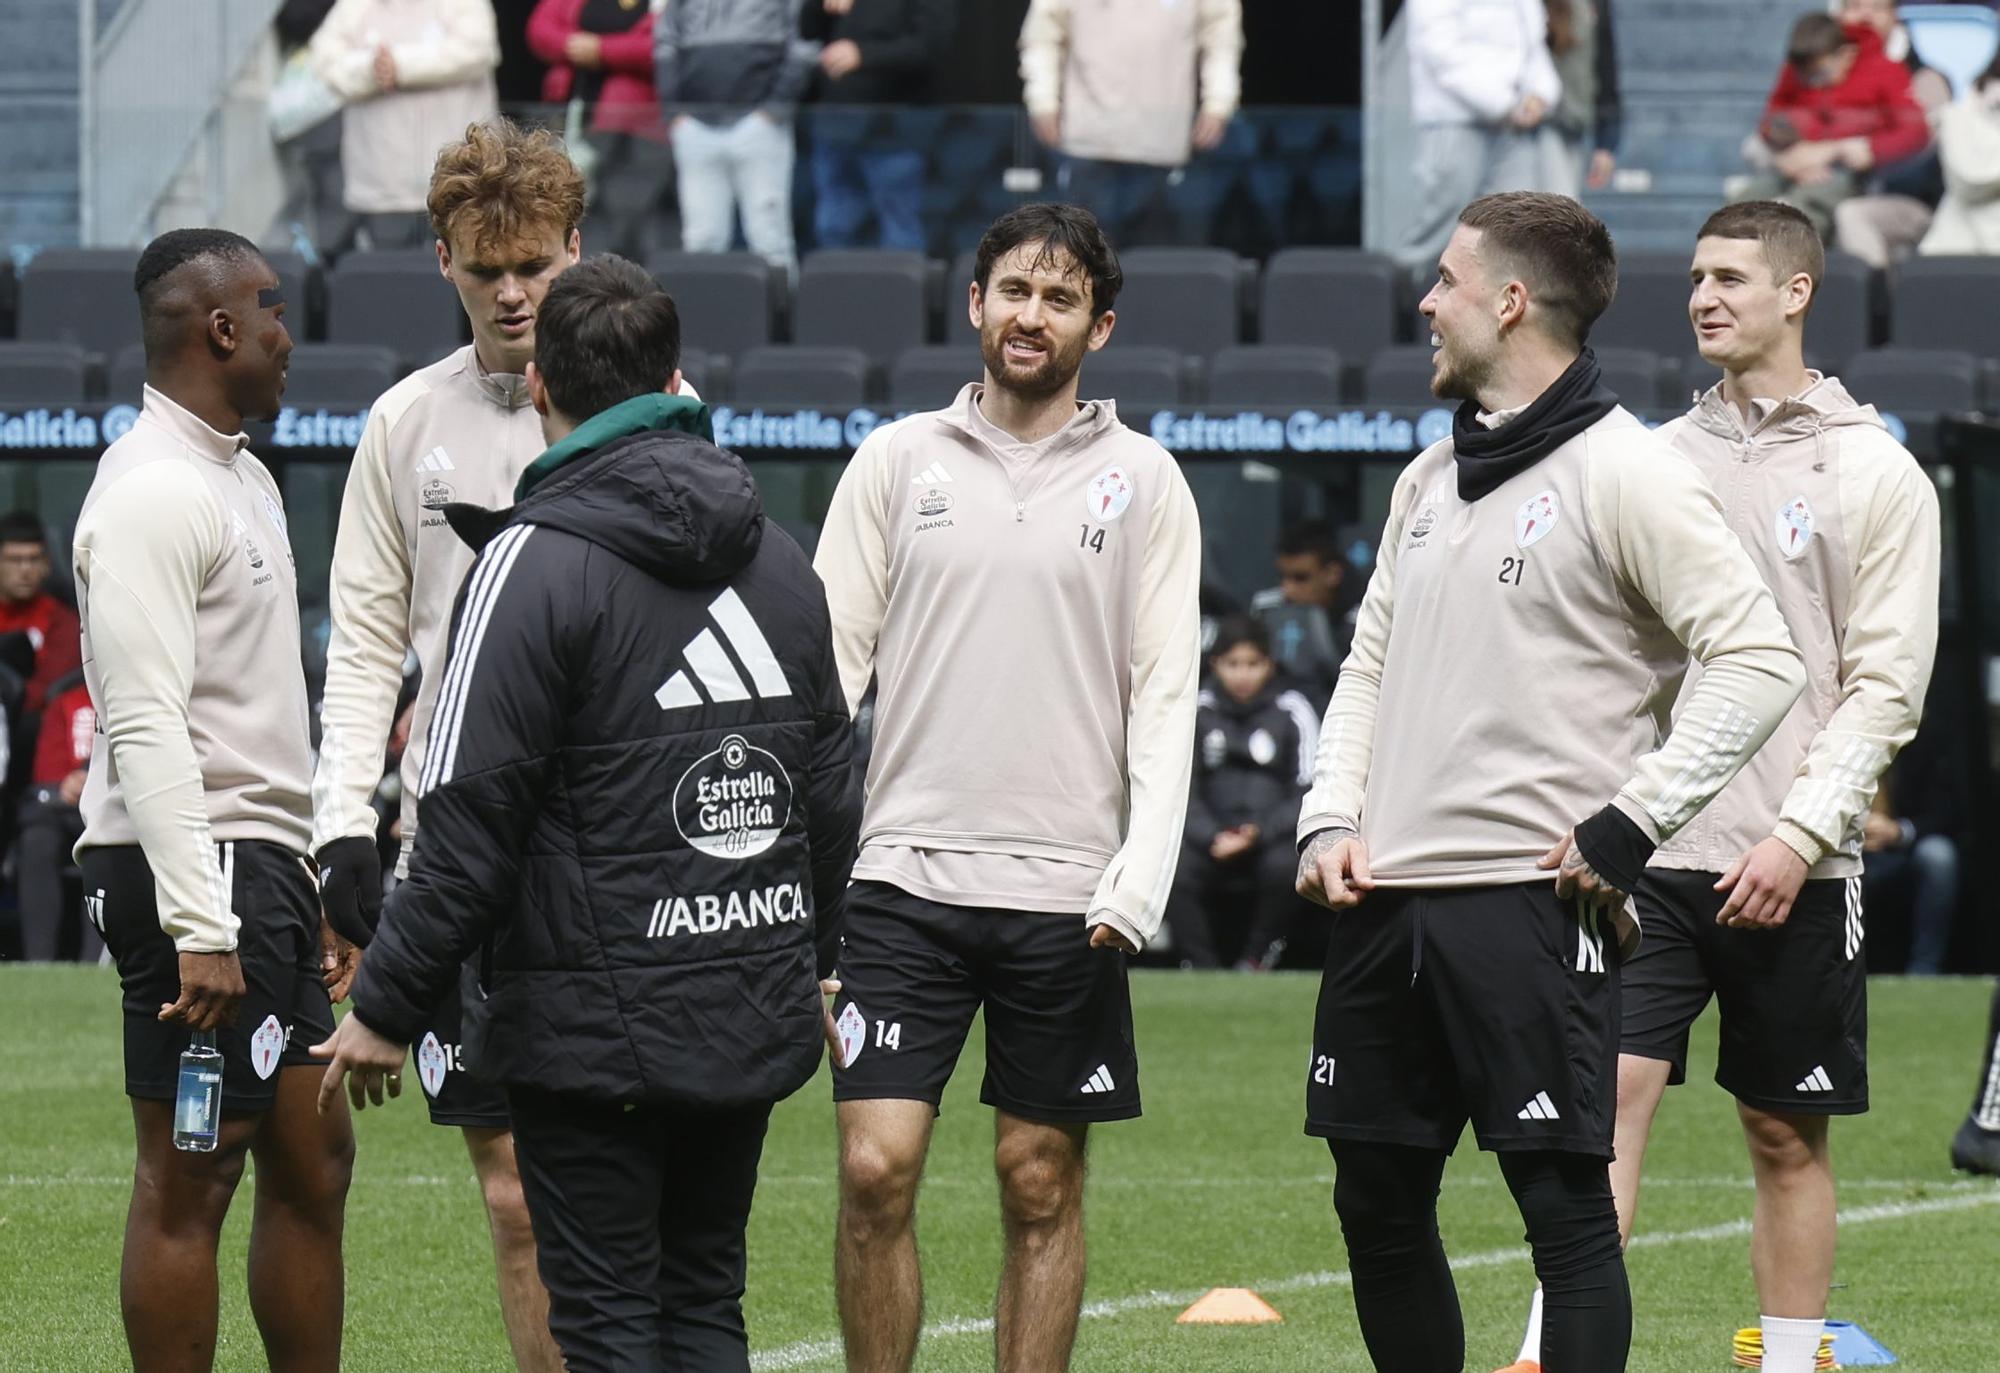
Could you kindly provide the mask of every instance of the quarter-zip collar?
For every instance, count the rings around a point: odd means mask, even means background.
[[[1114,402],[1107,400],[1081,402],[1075,416],[1057,432],[1034,444],[1023,443],[987,419],[977,405],[984,388],[981,383],[968,383],[953,406],[942,414],[943,423],[968,437],[997,460],[1014,498],[1016,522],[1025,522],[1027,506],[1060,466],[1055,460],[1086,446],[1118,425]]]
[[[1874,407],[1857,402],[1836,378],[1809,371],[1809,385],[1799,393],[1773,402],[1753,402],[1754,419],[1747,421],[1737,407],[1724,400],[1722,384],[1717,383],[1698,399],[1690,417],[1697,426],[1727,441],[1748,447],[1783,444],[1821,435],[1826,429],[1851,426],[1887,428]]]
[[[530,396],[525,375],[486,371],[478,357],[476,345],[468,345],[465,350],[465,369],[480,394],[496,405],[511,412],[530,404]]]
[[[225,435],[214,429],[191,411],[147,383],[143,389],[141,420],[158,426],[200,458],[224,466],[233,466],[237,455],[249,446],[248,434]]]

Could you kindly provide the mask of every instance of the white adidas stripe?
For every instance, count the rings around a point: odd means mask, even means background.
[[[664,710],[696,706],[703,704],[703,699],[684,672],[677,671],[655,694],[656,703]]]
[[[1546,1120],[1550,1121],[1559,1120],[1561,1116],[1545,1090],[1537,1093],[1517,1115],[1518,1119]]]
[[[1108,1065],[1100,1065],[1080,1090],[1085,1094],[1096,1094],[1109,1093],[1115,1089],[1115,1084],[1108,1070]]]
[[[534,529],[523,524],[504,531],[486,549],[475,568],[464,614],[455,637],[428,744],[429,754],[420,792],[428,792],[450,780],[475,662],[494,606],[512,565]]]
[[[1980,1128],[1992,1131],[2000,1131],[2000,1037],[1996,1037],[1989,1049],[1988,1073],[1975,1119]]]
[[[750,699],[752,694],[736,671],[712,630],[703,628],[682,652],[685,660],[707,689],[711,700],[720,703]]]
[[[749,673],[758,695],[767,698],[782,698],[791,695],[789,683],[770,645],[748,609],[734,589],[725,590],[709,608],[709,612]]]

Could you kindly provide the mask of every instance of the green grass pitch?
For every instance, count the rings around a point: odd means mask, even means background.
[[[1331,1164],[1322,1145],[1299,1132],[1314,982],[1310,977],[1140,973],[1134,984],[1147,1116],[1097,1131],[1088,1201],[1089,1301],[1073,1367],[1122,1373],[1366,1371],[1330,1204]],[[1884,981],[1872,985],[1874,1112],[1834,1129],[1844,1223],[1831,1315],[1863,1324],[1918,1373],[1979,1373],[2000,1368],[2000,1185],[1953,1177],[1946,1144],[1967,1105],[1990,992],[1985,980]],[[105,970],[4,967],[0,981],[0,1371],[80,1373],[126,1367],[115,1276],[133,1147],[121,1079],[116,980]],[[456,1133],[430,1127],[418,1097],[359,1118],[360,1154],[348,1219],[347,1368],[357,1373],[508,1369],[480,1203]],[[1712,1016],[1697,1031],[1695,1082],[1670,1094],[1654,1141],[1630,1266],[1637,1316],[1632,1370],[1726,1370],[1729,1335],[1758,1314],[1747,1266],[1748,1170],[1730,1101],[1706,1080],[1715,1048]],[[839,1369],[830,1278],[835,1156],[832,1112],[824,1075],[776,1112],[751,1232],[748,1313],[757,1369]],[[945,1105],[919,1210],[931,1326],[918,1361],[923,1370],[991,1369],[989,1307],[999,1247],[989,1112],[977,1104],[981,1044],[976,1029]],[[1447,1175],[1442,1226],[1459,1271],[1473,1373],[1511,1361],[1532,1280],[1518,1220],[1494,1166],[1466,1140]],[[224,1245],[223,1347],[216,1367],[230,1373],[264,1368],[241,1283],[248,1207],[239,1200]],[[1176,1327],[1178,1309],[1213,1284],[1256,1287],[1285,1315],[1282,1326]]]

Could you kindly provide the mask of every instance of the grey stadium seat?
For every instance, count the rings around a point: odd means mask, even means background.
[[[1594,349],[1600,367],[1602,383],[1617,396],[1627,409],[1637,412],[1658,410],[1663,404],[1662,365],[1660,357],[1647,350],[1606,347]]]
[[[947,343],[977,344],[977,334],[970,323],[967,303],[969,286],[974,279],[977,252],[967,251],[956,258],[942,279],[941,304],[944,326],[944,338]]]
[[[0,404],[64,405],[85,401],[89,360],[83,350],[74,344],[49,342],[0,342]]]
[[[459,347],[469,337],[467,321],[455,290],[440,277],[435,253],[429,249],[347,253],[326,277],[328,343],[378,345],[392,349],[407,366],[424,366]]]
[[[1079,395],[1081,399],[1111,399],[1128,411],[1127,422],[1135,421],[1130,411],[1139,407],[1180,405],[1185,397],[1185,366],[1183,356],[1170,348],[1115,345],[1087,356],[1081,368]]]
[[[730,367],[728,361],[720,355],[701,349],[683,348],[679,365],[684,383],[692,386],[704,402],[712,405],[727,398],[729,394]]]
[[[2000,257],[1916,257],[1899,266],[1893,279],[1890,342],[1898,348],[1947,349],[1966,351],[1978,357],[2000,357],[2000,336],[1993,323],[2000,318]]]
[[[833,409],[852,409],[865,403],[870,360],[859,349],[825,346],[768,345],[750,350],[736,361],[733,390],[737,406],[806,406]]]
[[[1291,248],[1271,256],[1260,282],[1259,336],[1264,343],[1330,348],[1349,358],[1365,358],[1397,341],[1398,269],[1390,259],[1379,254],[1336,248]]]
[[[1972,354],[1960,351],[1923,349],[1894,346],[1865,352],[1851,359],[1841,379],[1858,401],[1886,411],[1921,412],[1951,412],[1975,409],[1978,402],[1979,362]]]
[[[128,249],[49,249],[35,256],[21,277],[16,336],[23,342],[64,342],[107,357],[140,340],[139,306],[134,289],[134,270],[138,253]]]
[[[712,253],[662,252],[649,257],[646,265],[675,300],[681,320],[683,344],[711,354],[733,359],[776,340],[781,293],[771,264],[760,256],[748,252]]]
[[[106,371],[106,399],[114,403],[141,405],[146,377],[146,362],[142,344],[133,343],[124,346],[110,359]]]
[[[899,410],[929,410],[947,407],[967,383],[982,380],[983,365],[977,349],[961,343],[912,348],[900,355],[890,369],[888,398],[891,406]]]
[[[285,403],[296,408],[361,409],[371,406],[402,375],[397,356],[390,348],[374,345],[311,344],[303,343],[296,345],[290,363]]]
[[[1336,407],[1342,400],[1340,355],[1323,347],[1268,345],[1241,345],[1223,350],[1214,357],[1209,370],[1207,393],[1209,405],[1286,406]]]
[[[1434,407],[1456,405],[1436,398],[1429,389],[1433,368],[1432,357],[1434,350],[1427,345],[1408,345],[1381,350],[1368,363],[1365,386],[1365,400],[1373,405]]]
[[[926,260],[918,253],[880,251],[876,252],[820,252],[805,258],[794,306],[793,338],[800,345],[858,347],[884,367],[904,352],[927,342],[929,315]]]
[[[1137,248],[1121,256],[1125,284],[1115,303],[1117,315],[1116,337],[1124,345],[1162,346],[1204,359],[1238,342],[1243,264],[1231,251],[1213,248]]]

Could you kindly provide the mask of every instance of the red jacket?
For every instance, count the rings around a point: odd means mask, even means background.
[[[1931,137],[1927,120],[1912,91],[1910,70],[1885,55],[1879,35],[1866,25],[1847,25],[1845,34],[1860,50],[1847,79],[1831,87],[1813,87],[1804,82],[1789,62],[1783,66],[1768,103],[1761,129],[1768,139],[1774,119],[1783,116],[1804,140],[1815,142],[1866,136],[1878,168],[1922,153]]]
[[[648,4],[631,28],[620,34],[601,34],[601,86],[591,122],[591,132],[632,134],[657,140],[665,139],[654,81],[653,38],[654,15]],[[548,65],[541,98],[549,104],[566,104],[576,87],[577,69],[566,60],[564,49],[567,38],[580,31],[578,20],[586,0],[538,0],[527,24],[527,44],[537,59]]]
[[[28,601],[16,604],[0,602],[0,633],[26,632],[36,648],[36,667],[27,685],[24,709],[31,712],[42,708],[49,685],[81,667],[80,624],[75,611],[51,595],[43,593]]]
[[[40,727],[31,779],[32,785],[57,787],[71,772],[88,766],[96,724],[96,714],[86,686],[80,682],[60,692],[49,702]]]

